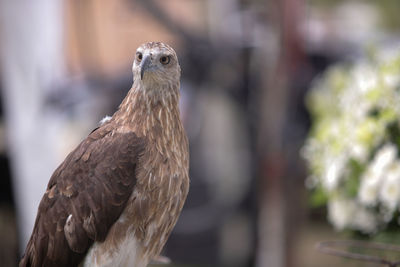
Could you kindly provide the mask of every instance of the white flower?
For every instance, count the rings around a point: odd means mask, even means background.
[[[337,186],[343,173],[347,158],[346,158],[342,156],[341,157],[333,158],[329,158],[325,163],[326,169],[324,174],[322,180],[324,186],[327,191],[333,191]]]
[[[360,143],[354,142],[353,141],[351,145],[349,145],[349,152],[351,157],[361,162],[365,162],[367,160],[368,154],[368,148],[364,145]]]
[[[391,166],[395,160],[397,152],[396,147],[392,144],[385,144],[376,154],[373,160],[361,178],[360,186],[358,194],[358,198],[361,203],[368,206],[373,206],[377,204],[378,198],[378,194],[381,194],[380,189],[385,176]],[[382,199],[382,197],[379,198]]]
[[[306,159],[310,169],[310,178],[305,182],[308,188],[322,187],[328,199],[328,213],[329,219],[337,230],[347,229],[360,230],[367,233],[373,233],[379,229],[378,224],[384,225],[395,219],[396,210],[400,210],[400,161],[397,141],[399,137],[397,133],[391,131],[389,125],[400,126],[400,93],[398,89],[400,85],[400,50],[387,49],[377,53],[373,60],[361,60],[349,68],[344,65],[330,68],[324,76],[315,83],[307,98],[307,103],[314,119],[311,133],[302,151],[302,155]],[[354,175],[361,171],[359,187],[354,189]],[[353,189],[359,190],[356,196],[349,196]]]
[[[375,87],[378,83],[378,76],[376,70],[369,65],[370,64],[363,63],[357,66],[356,66],[352,74],[353,74],[354,80],[354,87],[358,89],[359,92],[363,94],[367,93],[370,89]]]
[[[349,226],[351,224],[353,215],[356,210],[356,206],[355,202],[347,199],[336,197],[332,199],[331,199],[328,204],[328,217],[334,226],[336,230],[342,230]]]
[[[379,222],[378,221],[375,215],[370,211],[365,208],[365,207],[358,205],[352,218],[353,218],[352,223],[352,227],[361,231],[365,233],[372,233],[376,231]]]
[[[379,193],[379,197],[382,203],[391,211],[392,211],[398,206],[400,198],[400,162],[398,161],[394,163],[392,167],[388,169],[388,171],[385,177],[385,179],[383,179],[383,184]]]
[[[368,233],[372,233],[377,229],[378,221],[374,214],[358,203],[352,199],[338,197],[334,197],[328,204],[328,217],[331,222],[334,226],[336,230],[342,230],[346,228],[350,228],[357,229],[363,232]]]
[[[377,152],[370,166],[370,169],[374,174],[375,175],[379,176],[383,174],[390,165],[392,164],[396,157],[397,153],[397,148],[392,144],[386,144]]]
[[[372,171],[367,171],[363,176],[361,179],[361,182],[358,194],[358,198],[361,203],[365,205],[370,206],[376,205],[378,198],[378,194],[381,178],[379,175],[375,175]]]
[[[384,73],[383,78],[383,80],[387,86],[392,87],[396,87],[399,83],[399,79],[400,79],[398,74],[388,74]]]

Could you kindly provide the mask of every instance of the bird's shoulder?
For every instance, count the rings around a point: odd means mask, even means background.
[[[48,184],[48,189],[61,178],[72,177],[72,173],[68,173],[67,171],[74,171],[76,172],[90,174],[85,172],[96,167],[101,168],[102,166],[106,167],[112,164],[117,165],[113,168],[124,167],[124,162],[135,164],[139,157],[141,156],[145,146],[146,140],[132,131],[122,132],[117,131],[117,126],[110,123],[105,124],[105,125],[95,128],[73,151],[69,153],[65,159],[54,172]]]

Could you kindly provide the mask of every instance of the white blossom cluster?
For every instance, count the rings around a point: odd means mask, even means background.
[[[375,233],[393,219],[400,206],[400,62],[400,49],[393,51],[376,52],[373,56],[350,65],[340,65],[332,67],[320,78],[315,83],[307,97],[307,104],[312,116],[312,129],[301,152],[309,165],[310,175],[307,179],[306,184],[312,191],[320,190],[325,195],[327,203],[329,219],[338,230],[347,229],[359,230],[365,233]]]

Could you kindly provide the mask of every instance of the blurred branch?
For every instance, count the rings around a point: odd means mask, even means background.
[[[331,255],[360,261],[377,263],[386,265],[390,267],[400,266],[400,261],[390,261],[381,257],[346,251],[337,248],[356,248],[373,249],[378,250],[389,251],[400,252],[400,247],[395,245],[379,243],[375,243],[358,241],[325,241],[317,244],[316,249],[320,252]]]

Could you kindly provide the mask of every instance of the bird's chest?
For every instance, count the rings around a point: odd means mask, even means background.
[[[177,218],[186,198],[188,187],[188,171],[187,160],[181,154],[180,150],[171,148],[168,150],[162,150],[154,147],[149,156],[145,157],[146,160],[140,168],[138,175],[138,179],[133,197],[133,202],[137,202],[137,206],[142,207],[139,214],[143,214],[142,219],[145,224],[154,223],[156,228],[162,228],[165,223],[173,221]],[[153,231],[150,226],[146,234],[151,236]]]
[[[187,160],[179,154],[172,152],[167,157],[164,151],[146,151],[152,155],[143,155],[144,160],[137,167],[137,183],[124,211],[118,220],[111,228],[107,238],[103,243],[96,243],[90,251],[88,259],[93,259],[97,262],[104,261],[108,263],[103,266],[123,266],[127,265],[138,266],[146,266],[149,261],[159,254],[173,228],[177,221],[180,212],[182,208],[188,192],[189,184]],[[138,265],[139,262],[144,265]]]
[[[138,177],[136,186],[131,198],[131,203],[126,211],[127,216],[131,218],[130,224],[132,223],[135,236],[140,242],[143,247],[143,251],[151,257],[158,254],[164,245],[177,220],[187,195],[189,186],[188,169],[188,159],[183,155],[187,155],[186,147],[172,147],[162,148],[155,143],[152,148],[146,152],[149,155],[144,155],[145,161],[142,161],[139,167]]]

